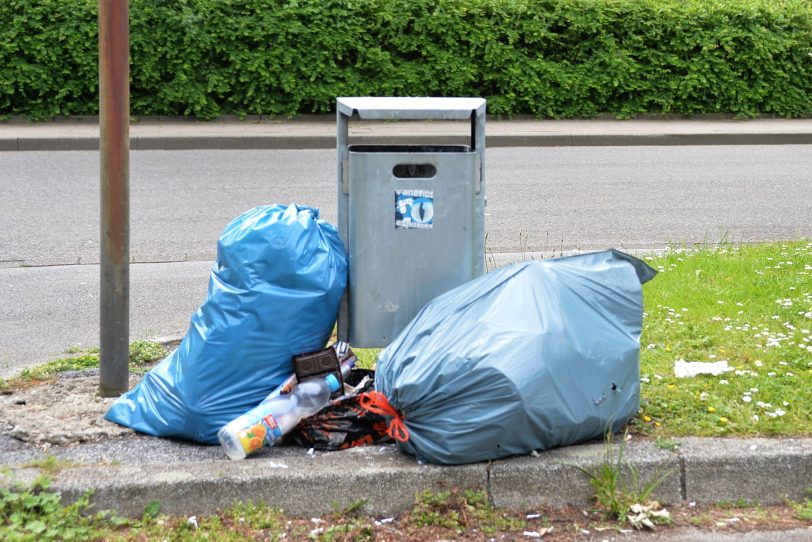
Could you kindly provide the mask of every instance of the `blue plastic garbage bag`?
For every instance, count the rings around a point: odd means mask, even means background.
[[[216,433],[222,426],[253,407],[293,372],[292,359],[293,355],[322,349],[331,334],[347,279],[347,257],[335,227],[318,218],[318,210],[303,206],[270,205],[255,208],[238,217],[227,226],[219,239],[217,260],[211,272],[207,298],[192,316],[188,332],[177,349],[146,374],[140,383],[111,406],[106,415],[106,419],[151,435],[188,439],[217,445]]]
[[[375,386],[401,414],[409,439],[399,445],[406,452],[433,463],[460,464],[495,459],[570,444],[604,435],[607,430],[616,431],[639,411],[639,342],[643,312],[641,284],[656,275],[645,263],[614,250],[549,260],[526,262],[505,267],[464,284],[430,301],[378,358]]]

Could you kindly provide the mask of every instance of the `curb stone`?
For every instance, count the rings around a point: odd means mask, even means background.
[[[586,507],[592,505],[594,492],[587,477],[580,469],[600,465],[606,457],[607,449],[603,443],[565,447],[544,452],[535,457],[523,457],[495,463],[490,472],[490,490],[494,505],[511,508],[539,505],[551,505],[559,507],[568,505]],[[680,459],[676,454],[657,449],[650,441],[624,444],[624,463],[628,462],[641,485],[663,477],[662,483],[656,488],[651,497],[663,503],[677,503],[685,500],[681,487]],[[619,445],[615,444],[613,448],[616,454]]]
[[[680,447],[685,474],[684,480],[688,500],[703,502],[734,501],[740,499],[761,504],[781,504],[787,499],[802,500],[808,488],[812,488],[812,439],[783,438],[779,439],[756,438],[752,439],[733,438],[729,439],[715,439],[683,438]]]
[[[51,489],[61,492],[64,503],[76,501],[86,490],[94,489],[92,500],[99,509],[111,509],[122,515],[139,516],[150,501],[159,500],[166,514],[209,514],[240,501],[261,500],[296,517],[334,512],[364,499],[363,512],[378,516],[394,516],[410,508],[419,492],[469,488],[484,489],[495,506],[517,508],[541,505],[589,507],[594,493],[586,476],[577,468],[600,464],[605,459],[604,443],[581,444],[510,459],[452,467],[423,464],[400,452],[395,445],[362,447],[338,452],[309,454],[304,448],[285,447],[268,449],[245,461],[234,462],[224,459],[218,448],[147,437],[53,449],[50,453],[82,464],[55,474]],[[786,499],[803,500],[806,488],[812,485],[812,439],[724,439],[691,437],[680,440],[679,453],[658,450],[652,441],[633,440],[625,444],[624,456],[642,484],[666,475],[652,497],[667,505],[691,500],[705,504],[744,499],[764,505],[784,503]],[[9,467],[0,484],[10,486],[17,482],[29,483],[36,478],[37,469],[26,468],[0,453],[0,460]]]
[[[705,117],[700,118],[664,117],[624,120],[603,118],[566,120],[537,119],[528,117],[505,119],[490,116],[487,122],[487,147],[621,146],[744,145],[812,145],[812,118],[790,119],[748,119]],[[211,121],[171,118],[144,119],[130,122],[130,150],[257,149],[336,149],[336,117],[329,115],[318,115],[313,117],[288,119],[226,118]],[[15,122],[0,122],[0,151],[99,150],[99,127],[97,118],[79,119],[61,118],[45,123]],[[350,124],[350,137],[353,143],[380,144],[468,143],[471,131],[464,121],[357,121]]]

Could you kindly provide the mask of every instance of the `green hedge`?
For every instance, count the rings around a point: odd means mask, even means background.
[[[130,0],[131,37],[131,108],[133,115],[188,115],[206,119],[222,114],[292,114],[331,111],[337,95],[483,96],[487,98],[490,114],[530,114],[543,117],[580,117],[608,113],[624,117],[645,113],[809,116],[812,110],[812,2],[803,0]],[[1,0],[0,5],[0,115],[25,115],[36,118],[97,113],[97,0]]]

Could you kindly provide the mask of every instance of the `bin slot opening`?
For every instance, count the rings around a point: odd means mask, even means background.
[[[402,163],[394,166],[392,172],[396,178],[432,178],[436,175],[437,171],[435,166],[431,164],[416,164]]]
[[[471,148],[467,145],[376,145],[360,144],[358,145],[349,145],[348,150],[352,153],[467,153],[471,152]]]

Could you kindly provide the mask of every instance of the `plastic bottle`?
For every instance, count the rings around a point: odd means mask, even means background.
[[[306,380],[294,386],[290,393],[276,397],[259,405],[225,425],[218,433],[218,440],[225,450],[229,459],[236,460],[244,459],[247,455],[266,445],[272,446],[295,427],[301,419],[312,416],[317,413],[330,403],[331,394],[339,389],[340,384],[335,375],[331,374],[326,377]]]

